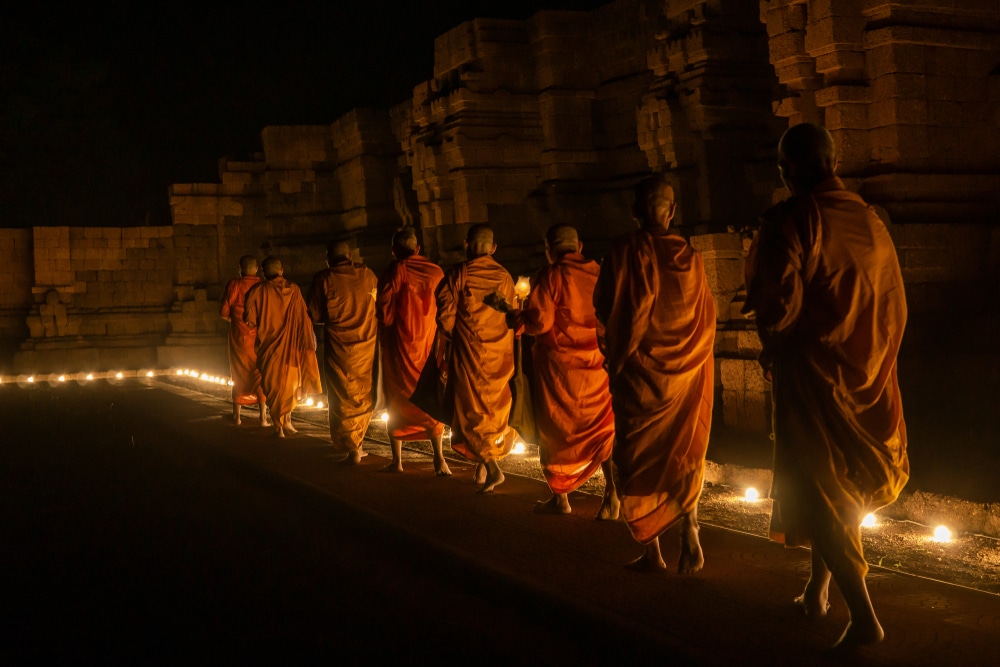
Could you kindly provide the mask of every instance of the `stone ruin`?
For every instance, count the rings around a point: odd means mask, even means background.
[[[553,222],[568,222],[579,227],[587,255],[598,259],[614,237],[631,229],[630,188],[652,170],[671,179],[680,197],[676,229],[702,251],[718,307],[717,416],[720,426],[759,435],[768,431],[768,392],[755,360],[759,345],[751,324],[741,317],[744,254],[759,211],[784,196],[775,167],[776,140],[787,126],[804,121],[824,123],[841,148],[841,176],[884,213],[900,253],[912,316],[901,366],[909,406],[941,401],[931,389],[940,373],[967,391],[953,402],[994,415],[997,402],[997,291],[1000,244],[1000,11],[995,1],[767,0],[619,0],[590,12],[542,11],[524,21],[479,19],[457,26],[435,40],[433,77],[415,87],[411,98],[388,110],[355,109],[329,125],[263,128],[261,153],[245,160],[221,159],[219,183],[177,184],[170,188],[171,227],[0,229],[0,251],[12,275],[0,296],[0,332],[12,370],[69,371],[87,368],[202,366],[226,372],[224,324],[217,315],[217,300],[243,253],[276,254],[303,288],[324,263],[324,245],[334,238],[351,238],[373,270],[387,266],[390,234],[405,223],[420,227],[426,254],[445,265],[458,260],[466,229],[486,221],[498,230],[498,259],[516,275],[532,272],[544,262],[541,234]],[[982,378],[970,387],[961,379],[971,372]]]

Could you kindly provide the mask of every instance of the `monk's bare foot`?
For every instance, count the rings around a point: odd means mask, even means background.
[[[619,519],[620,513],[620,502],[617,495],[606,495],[603,500],[595,519],[601,521],[615,521]]]
[[[481,463],[476,466],[474,474],[474,483],[481,486],[485,484],[487,475],[486,466]]]
[[[260,426],[263,427],[269,427],[273,426],[273,424],[271,420],[266,417],[265,417],[260,420]]]
[[[285,432],[284,431],[281,426],[275,426],[273,433],[274,436],[280,438],[285,438],[286,436]]]
[[[547,514],[571,514],[571,507],[565,494],[555,494],[547,501],[538,501],[534,508],[534,513]]]
[[[346,458],[341,461],[341,464],[346,465],[356,465],[360,464],[361,460],[364,455],[360,448],[349,453]],[[402,471],[400,468],[400,472]]]
[[[379,469],[379,472],[388,473],[403,473],[404,471],[401,461],[392,461],[387,465]]]
[[[683,530],[681,538],[681,546],[678,567],[678,574],[694,574],[701,570],[704,564],[704,557],[698,536],[698,528]]]
[[[884,631],[878,621],[873,619],[870,623],[860,623],[851,621],[838,641],[828,651],[834,654],[848,653],[859,647],[878,643],[884,640]]]
[[[442,459],[435,459],[434,464],[434,468],[436,476],[451,476],[452,473],[445,459],[441,458]]]
[[[637,572],[662,572],[666,570],[666,565],[662,558],[655,559],[647,553],[635,560],[627,564],[625,567],[630,570]]]
[[[830,604],[825,598],[821,599],[808,591],[793,599],[793,604],[800,609],[804,616],[811,618],[825,617],[830,608]]]
[[[495,461],[491,461],[484,466],[486,470],[486,477],[483,485],[479,492],[484,494],[491,493],[501,484],[505,481],[505,476]]]
[[[227,417],[228,422],[236,426],[240,426],[242,422],[240,416],[233,414]]]
[[[298,430],[293,427],[290,421],[287,421],[283,427],[284,432],[287,434],[293,435],[298,433]]]

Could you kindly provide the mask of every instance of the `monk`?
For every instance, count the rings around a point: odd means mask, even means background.
[[[679,519],[682,523],[678,572],[685,575],[702,569],[704,558],[698,535],[697,504],[701,494],[713,403],[713,352],[716,322],[714,302],[707,283],[702,257],[682,238],[668,232],[676,210],[673,188],[659,176],[652,176],[636,185],[633,213],[641,229],[616,241],[602,265],[594,297],[597,317],[606,325],[603,342],[615,416],[616,441],[613,457],[617,470],[622,513],[635,540],[646,546],[645,554],[629,566],[640,571],[665,570],[658,537]]]
[[[232,393],[233,409],[232,420],[237,426],[241,424],[241,406],[257,404],[260,416],[260,426],[265,427],[271,426],[266,410],[265,396],[261,388],[261,376],[256,366],[257,358],[255,350],[256,331],[248,327],[243,320],[245,296],[249,290],[259,284],[257,258],[247,254],[239,259],[240,276],[229,281],[221,298],[220,315],[229,323],[228,350],[231,377],[233,382]]]
[[[277,437],[298,433],[291,421],[292,412],[302,398],[322,391],[316,354],[316,341],[305,303],[298,287],[283,277],[284,270],[281,261],[274,257],[267,257],[262,264],[265,281],[249,291],[245,299],[244,322],[256,332],[257,366],[261,374],[261,382]]]
[[[619,503],[611,467],[611,457],[614,441],[614,419],[604,357],[598,346],[598,324],[593,303],[593,294],[600,268],[598,264],[583,257],[577,230],[570,225],[558,224],[550,227],[545,234],[545,252],[550,265],[539,272],[523,308],[517,315],[515,329],[536,337],[533,352],[535,418],[539,434],[540,461],[553,497],[536,506],[536,512],[566,514],[571,512],[568,494],[586,482],[599,468],[603,470],[605,482],[604,498],[597,519],[616,520],[619,514]]]
[[[450,381],[454,389],[455,412],[452,427],[452,449],[477,464],[475,479],[481,493],[490,493],[505,480],[498,462],[512,450],[516,432],[507,425],[513,400],[509,384],[514,372],[513,332],[507,327],[505,314],[486,303],[496,300],[512,305],[515,295],[511,275],[491,257],[497,249],[493,231],[487,224],[476,224],[469,229],[465,243],[467,260],[450,269],[436,290],[437,322],[441,331],[450,338]]]
[[[836,581],[850,612],[850,622],[835,647],[839,651],[883,640],[884,632],[876,617],[865,582],[868,567],[862,552],[860,525],[865,514],[894,501],[909,478],[905,427],[895,364],[907,316],[903,280],[892,240],[877,213],[835,176],[837,157],[833,139],[823,127],[804,123],[788,129],[779,143],[779,171],[792,196],[764,213],[746,265],[748,295],[744,310],[755,313],[763,350],[760,359],[766,377],[772,380],[775,449],[770,537],[789,546],[811,544],[812,576],[795,603],[809,617],[827,614],[831,575]]]
[[[387,425],[393,460],[383,469],[388,472],[402,472],[402,441],[431,440],[434,470],[438,476],[449,476],[451,472],[443,455],[443,439],[444,425],[417,408],[410,400],[424,366],[432,352],[436,331],[436,312],[435,291],[443,276],[443,271],[435,264],[420,255],[420,248],[414,228],[407,226],[392,237],[393,262],[379,280],[375,311],[380,325],[383,388],[389,417]]]
[[[337,452],[345,455],[344,464],[358,464],[364,455],[362,443],[374,410],[373,373],[377,342],[377,326],[375,314],[376,275],[363,264],[352,262],[352,248],[345,242],[334,242],[328,246],[327,257],[328,268],[315,275],[308,297],[309,314],[313,322],[324,325],[324,352],[329,412],[329,427],[332,445]]]

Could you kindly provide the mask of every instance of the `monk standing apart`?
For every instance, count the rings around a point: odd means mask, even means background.
[[[376,313],[380,324],[383,383],[389,418],[387,425],[392,451],[392,462],[383,469],[388,472],[402,472],[402,441],[430,439],[433,449],[434,468],[437,475],[446,476],[452,474],[443,456],[443,425],[415,406],[409,400],[435,343],[436,323],[435,291],[443,276],[443,271],[435,264],[419,255],[420,249],[415,230],[410,226],[394,234],[392,242],[393,262],[379,280]]]
[[[232,393],[233,408],[232,419],[236,425],[241,425],[241,406],[257,403],[260,416],[260,426],[265,427],[272,425],[267,417],[265,396],[261,388],[261,375],[256,366],[257,356],[255,351],[256,331],[247,326],[243,319],[245,298],[248,291],[259,284],[257,259],[249,254],[240,258],[240,277],[230,280],[226,287],[221,301],[220,316],[229,323],[228,350],[231,377],[233,382]]]
[[[593,303],[593,295],[600,268],[597,263],[584,259],[576,228],[559,223],[547,229],[545,240],[546,257],[551,264],[539,272],[522,311],[517,316],[517,329],[536,337],[533,349],[535,418],[540,438],[540,458],[546,480],[553,494],[551,499],[536,506],[536,512],[568,514],[571,510],[567,495],[585,482],[601,467],[605,480],[604,500],[596,518],[614,520],[619,516],[619,503],[612,474],[611,457],[614,441],[614,421],[604,357],[598,346],[598,324]]]
[[[249,291],[245,300],[244,322],[256,331],[257,366],[261,373],[261,383],[277,436],[283,437],[298,432],[292,425],[291,414],[302,397],[322,392],[316,355],[316,340],[304,301],[298,287],[283,277],[283,268],[279,258],[269,257],[263,261],[262,267],[265,281]]]
[[[508,425],[513,396],[508,383],[514,374],[513,332],[508,328],[505,315],[483,301],[501,300],[511,305],[515,298],[514,283],[509,273],[491,257],[496,250],[493,230],[485,224],[476,224],[469,229],[465,243],[467,260],[450,269],[436,291],[438,327],[450,338],[451,349],[449,382],[453,384],[455,413],[452,425],[452,448],[476,464],[476,483],[481,484],[480,493],[489,493],[505,480],[498,462],[512,450],[516,433]]]
[[[859,196],[846,190],[835,174],[837,159],[832,136],[822,127],[802,123],[786,131],[779,144],[779,169],[792,197],[765,212],[747,262],[747,312],[754,312],[762,344],[761,365],[772,382],[775,444],[771,538],[790,546],[812,544],[812,573],[804,591],[794,602],[809,616],[824,616],[827,611],[831,576],[836,579],[852,619],[835,647],[842,649],[880,641],[885,636],[874,612],[864,580],[868,569],[862,550],[860,524],[865,514],[894,501],[909,477],[905,430],[895,362],[907,317],[903,282],[894,246],[883,222]]]
[[[377,279],[373,272],[362,264],[353,262],[351,247],[345,242],[335,242],[328,245],[327,258],[328,268],[314,276],[308,299],[309,312],[314,322],[324,324],[324,352],[329,410],[329,426],[332,445],[337,452],[347,455],[343,463],[358,464],[363,456],[362,442],[374,410],[373,375],[377,338],[375,303]]]
[[[604,345],[615,416],[616,440],[613,459],[618,471],[622,513],[635,539],[646,546],[646,553],[629,567],[640,570],[665,570],[658,536],[679,520],[683,521],[678,569],[681,574],[698,572],[705,562],[698,536],[697,505],[701,493],[713,402],[713,351],[716,321],[714,302],[708,286],[701,256],[681,237],[667,231],[676,209],[673,188],[661,178],[654,175],[636,186],[633,214],[642,228],[616,242],[602,265],[595,295],[597,318],[605,323]]]

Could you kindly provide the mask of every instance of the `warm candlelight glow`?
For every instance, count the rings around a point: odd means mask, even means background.
[[[27,382],[29,383],[33,383],[34,381],[34,376],[30,376],[27,378]]]
[[[515,285],[515,292],[520,299],[526,299],[531,290],[529,277],[524,276],[520,276]]]
[[[875,516],[873,513],[869,513],[862,519],[861,526],[865,528],[872,528],[877,525],[877,521]]]
[[[952,535],[951,531],[945,526],[940,525],[934,529],[933,541],[946,543],[951,541]]]
[[[744,499],[749,502],[755,502],[759,500],[760,496],[758,490],[753,487],[748,487],[745,492]]]
[[[305,400],[304,405],[308,407],[310,407],[314,405],[314,400],[310,397]]]
[[[123,377],[123,373],[121,372],[117,372],[115,377],[118,379],[122,379]]]
[[[65,382],[65,377],[64,375],[60,375],[58,378],[58,381],[61,382]]]
[[[383,411],[383,412],[380,417],[381,421],[385,423],[387,423],[389,419],[389,415],[387,411]]]
[[[320,409],[324,408],[324,404],[322,401],[318,401],[316,404],[316,406],[319,410]]]
[[[91,380],[93,379],[93,375],[92,373],[88,373],[85,379],[87,380]]]
[[[513,454],[524,454],[526,450],[526,446],[523,440],[517,439],[514,444],[512,451]]]
[[[186,374],[187,371],[178,369],[176,372],[177,375],[182,375]]]
[[[153,371],[148,371],[146,374],[146,376],[150,378],[154,377],[154,375]]]

